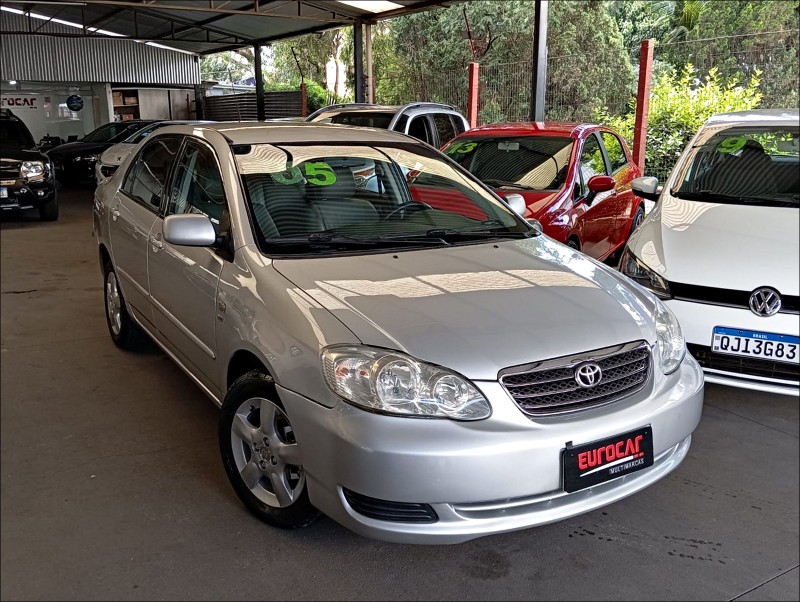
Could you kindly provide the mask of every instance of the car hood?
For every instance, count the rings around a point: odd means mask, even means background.
[[[474,380],[496,380],[498,371],[507,367],[637,340],[655,341],[652,319],[653,303],[651,294],[629,284],[620,274],[542,235],[536,239],[355,256],[274,260],[274,267],[285,277],[306,292],[347,326],[364,344],[400,350],[420,359],[450,368]]]
[[[47,157],[42,153],[36,149],[17,147],[5,144],[4,143],[0,149],[0,160],[4,163],[15,163],[21,161],[47,161]]]
[[[680,199],[664,193],[662,198],[640,228],[633,235],[629,244],[635,255],[651,268],[670,281],[727,289],[749,291],[762,286],[772,286],[784,294],[797,295],[800,281],[800,222],[797,208],[711,203]]]
[[[538,219],[557,196],[559,195],[560,191],[518,191],[492,188],[496,193],[502,197],[506,197],[510,194],[520,194],[525,200],[527,208],[523,218],[533,218]]]
[[[124,143],[118,143],[104,151],[100,156],[100,163],[107,165],[120,165],[136,146],[136,144]]]
[[[98,154],[108,148],[110,145],[109,143],[95,142],[91,143],[77,142],[73,142],[64,144],[54,148],[47,153],[50,158],[67,158],[89,154]]]

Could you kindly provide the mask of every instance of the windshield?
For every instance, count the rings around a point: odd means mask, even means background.
[[[6,120],[4,119],[0,121],[0,146],[4,146],[20,148],[31,148],[35,145],[34,141],[26,127],[22,122],[15,119]]]
[[[800,195],[800,172],[798,127],[775,126],[727,127],[709,128],[706,134],[698,138],[676,179],[676,185],[671,192],[676,197],[717,202],[798,206]]]
[[[568,171],[570,158],[573,148],[573,139],[569,137],[527,136],[523,137],[466,137],[455,140],[444,148],[443,152],[474,174],[477,178],[491,186],[528,190],[556,191],[564,186]]]
[[[475,183],[465,174],[444,161],[436,151],[414,144],[401,143],[395,146],[357,144],[343,145],[257,145],[236,148],[236,159],[246,192],[256,237],[265,253],[337,252],[403,246],[432,246],[468,243],[489,238],[511,238],[535,235],[535,231],[508,209],[502,201]]]
[[[97,128],[82,138],[79,142],[89,142],[98,143],[105,142],[120,141],[143,127],[148,123],[133,123],[121,121],[106,124]]]

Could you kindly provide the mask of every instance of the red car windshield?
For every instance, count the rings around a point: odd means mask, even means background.
[[[484,183],[497,188],[509,188],[525,190],[559,190],[565,183],[573,147],[573,139],[569,137],[531,136],[520,137],[464,137],[455,140],[444,148],[443,152],[468,170]]]

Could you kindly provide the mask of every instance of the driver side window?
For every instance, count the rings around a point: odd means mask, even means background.
[[[208,216],[218,234],[226,205],[222,179],[214,153],[211,149],[200,143],[189,141],[184,148],[177,164],[166,215],[179,214],[200,214]]]
[[[595,175],[607,175],[605,163],[599,143],[595,135],[591,133],[587,138],[584,143],[579,162],[580,190],[579,197],[588,194],[588,180]]]

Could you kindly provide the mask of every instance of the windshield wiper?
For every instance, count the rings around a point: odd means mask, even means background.
[[[300,236],[264,239],[265,245],[277,247],[305,247],[313,249],[348,248],[412,246],[418,246],[422,243],[438,242],[443,245],[448,245],[446,241],[432,237],[425,237],[402,235],[397,236],[391,235],[356,237],[330,232],[319,232],[304,236]]]
[[[510,231],[506,228],[487,228],[467,228],[463,229],[449,228],[435,228],[427,231],[424,236],[447,238],[455,237],[474,238],[531,238],[539,235],[538,231],[533,229],[525,231]]]
[[[684,192],[671,190],[670,194],[675,197],[687,200],[693,200],[729,202],[745,204],[773,204],[789,206],[793,206],[798,203],[774,197],[764,197],[748,195],[733,195],[720,193],[710,190],[705,190],[692,192],[690,191]]]
[[[536,188],[514,182],[506,181],[498,179],[493,179],[479,178],[482,182],[490,186],[501,188],[503,187],[508,188],[513,188],[523,190],[537,190]]]

